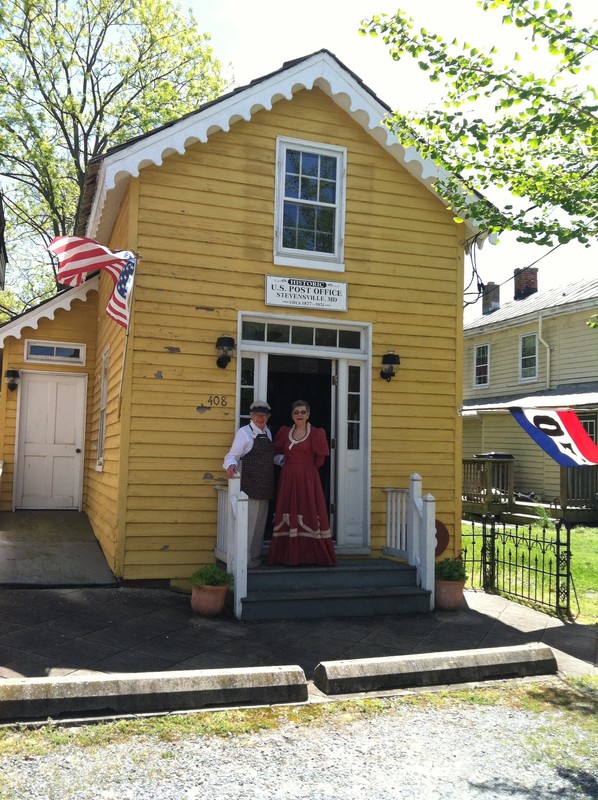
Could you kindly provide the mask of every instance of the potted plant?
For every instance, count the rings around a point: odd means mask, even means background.
[[[461,554],[456,556],[443,558],[435,563],[435,607],[444,610],[456,610],[462,605],[464,598],[464,586],[467,579],[467,574],[464,561]]]
[[[192,574],[189,579],[192,587],[191,606],[194,612],[206,616],[216,616],[223,611],[228,590],[233,581],[233,576],[215,564],[201,567]]]

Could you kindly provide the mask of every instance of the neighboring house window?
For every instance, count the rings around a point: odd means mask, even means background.
[[[537,333],[522,336],[520,340],[520,379],[522,382],[527,381],[536,380],[538,375],[537,368]]]
[[[474,386],[479,387],[488,386],[489,382],[489,345],[485,344],[476,346],[475,351],[474,376]]]
[[[31,363],[48,363],[73,364],[83,366],[86,361],[86,345],[78,343],[58,342],[31,340],[25,340],[25,361]]]
[[[277,142],[277,160],[274,261],[276,265],[304,267],[344,271],[343,257],[346,149],[340,147],[319,144],[280,137]]]
[[[584,414],[577,411],[577,415],[583,427],[592,441],[597,442],[597,423],[596,414]]]
[[[107,349],[103,352],[100,394],[100,403],[98,427],[97,460],[96,468],[101,470],[104,464],[104,460],[106,429],[107,398],[108,391],[109,369],[109,350]]]

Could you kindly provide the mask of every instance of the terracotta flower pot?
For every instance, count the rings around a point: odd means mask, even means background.
[[[453,611],[458,609],[464,603],[464,588],[465,582],[457,581],[435,580],[435,607],[439,609]]]
[[[229,586],[224,585],[220,586],[213,586],[205,585],[203,586],[192,586],[191,601],[191,606],[193,611],[198,614],[209,617],[219,615],[223,611]]]

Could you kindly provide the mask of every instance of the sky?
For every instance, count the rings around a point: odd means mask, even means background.
[[[412,63],[393,61],[381,39],[360,36],[358,30],[361,20],[383,13],[392,14],[400,7],[420,25],[450,41],[454,36],[478,47],[497,45],[503,63],[509,63],[515,52],[525,51],[521,38],[514,26],[502,26],[500,11],[482,12],[474,0],[303,0],[299,3],[280,0],[182,0],[181,6],[193,10],[202,30],[211,34],[211,41],[215,54],[225,66],[225,73],[237,87],[278,69],[287,61],[310,54],[323,48],[328,49],[353,71],[389,106],[403,110],[418,110],[441,99],[441,90],[427,81],[424,74]],[[503,284],[501,300],[512,298],[512,278],[514,269],[536,264],[540,289],[551,288],[598,275],[598,246],[588,247],[571,243],[549,254],[549,249],[517,243],[513,234],[504,234],[497,245],[485,244],[476,259],[478,272],[483,281]],[[598,13],[592,13],[593,0],[572,0],[576,21],[590,24]],[[482,311],[479,303],[473,308],[467,309],[467,317],[476,316]],[[467,262],[465,278],[467,284],[470,270]],[[523,61],[536,69],[542,65]]]

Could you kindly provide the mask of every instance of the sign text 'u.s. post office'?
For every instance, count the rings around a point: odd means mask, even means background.
[[[290,278],[266,275],[265,300],[266,305],[324,309],[339,311],[347,311],[347,284],[342,282],[324,281],[312,279]]]

